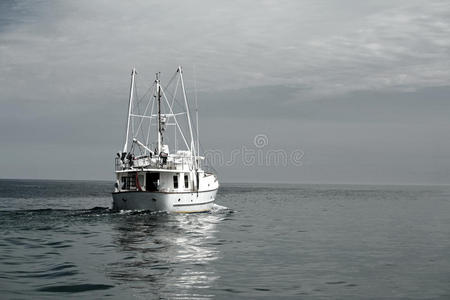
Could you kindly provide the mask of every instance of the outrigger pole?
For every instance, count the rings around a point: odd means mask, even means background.
[[[132,106],[134,91],[136,69],[134,68],[132,69],[131,78],[131,82],[129,100],[128,113],[126,130],[126,134],[124,146],[122,153],[127,153],[129,134],[130,120],[131,116]]]
[[[187,101],[186,93],[184,85],[183,75],[182,74],[182,69],[180,65],[178,69],[180,76],[181,82],[184,100],[186,108],[186,112],[187,116],[189,129],[190,133],[191,141],[192,159],[195,163],[195,168],[198,169],[198,165],[196,161],[197,161],[196,156],[196,151],[195,146],[193,133],[191,121],[190,116],[190,112],[189,107]]]
[[[195,185],[194,191],[195,189],[197,192],[197,196],[198,198],[199,182],[198,165],[198,161],[196,149],[192,127],[192,125],[190,117],[190,112],[185,89],[183,77],[183,73],[180,65],[178,69],[180,76],[183,93],[184,100],[186,108],[186,112],[188,121],[189,128],[191,140],[191,148],[192,160],[194,164],[196,176]]]

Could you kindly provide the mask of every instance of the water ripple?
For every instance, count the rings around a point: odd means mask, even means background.
[[[109,289],[114,287],[113,285],[99,284],[76,284],[72,285],[67,285],[51,286],[39,288],[38,291],[48,292],[59,293],[77,293],[96,290],[104,290]]]
[[[374,187],[330,186],[228,185],[219,191],[218,201],[233,209],[216,204],[210,213],[184,215],[141,211],[114,212],[109,210],[111,183],[47,182],[14,182],[12,187],[0,180],[0,273],[1,299],[58,299],[70,297],[93,299],[179,299],[237,298],[348,299],[374,298],[393,299],[446,299],[450,293],[448,285],[450,237],[450,187]],[[105,190],[103,194],[90,189]]]

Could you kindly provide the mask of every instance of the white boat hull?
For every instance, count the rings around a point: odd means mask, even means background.
[[[116,192],[112,194],[113,198],[113,210],[137,210],[160,211],[184,213],[209,211],[213,207],[217,191],[217,189],[212,190],[195,192],[156,192],[132,191]]]

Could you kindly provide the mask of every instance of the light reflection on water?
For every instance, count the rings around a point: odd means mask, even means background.
[[[192,214],[131,214],[114,224],[113,242],[116,246],[118,257],[117,261],[108,265],[106,274],[112,279],[126,285],[142,296],[152,292],[155,296],[186,297],[195,297],[208,298],[214,295],[205,294],[205,290],[211,287],[218,277],[212,262],[220,258],[220,253],[217,247],[215,234],[217,224],[226,216],[222,213],[225,208],[216,207],[212,213]]]

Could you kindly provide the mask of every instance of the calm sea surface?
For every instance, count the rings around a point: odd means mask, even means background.
[[[0,180],[0,299],[47,298],[177,299],[210,298],[230,299],[234,298],[353,299],[450,299],[450,186],[384,186],[223,184],[217,198],[217,204],[211,213],[193,214],[171,214],[140,212],[110,212],[112,182],[13,180]]]

